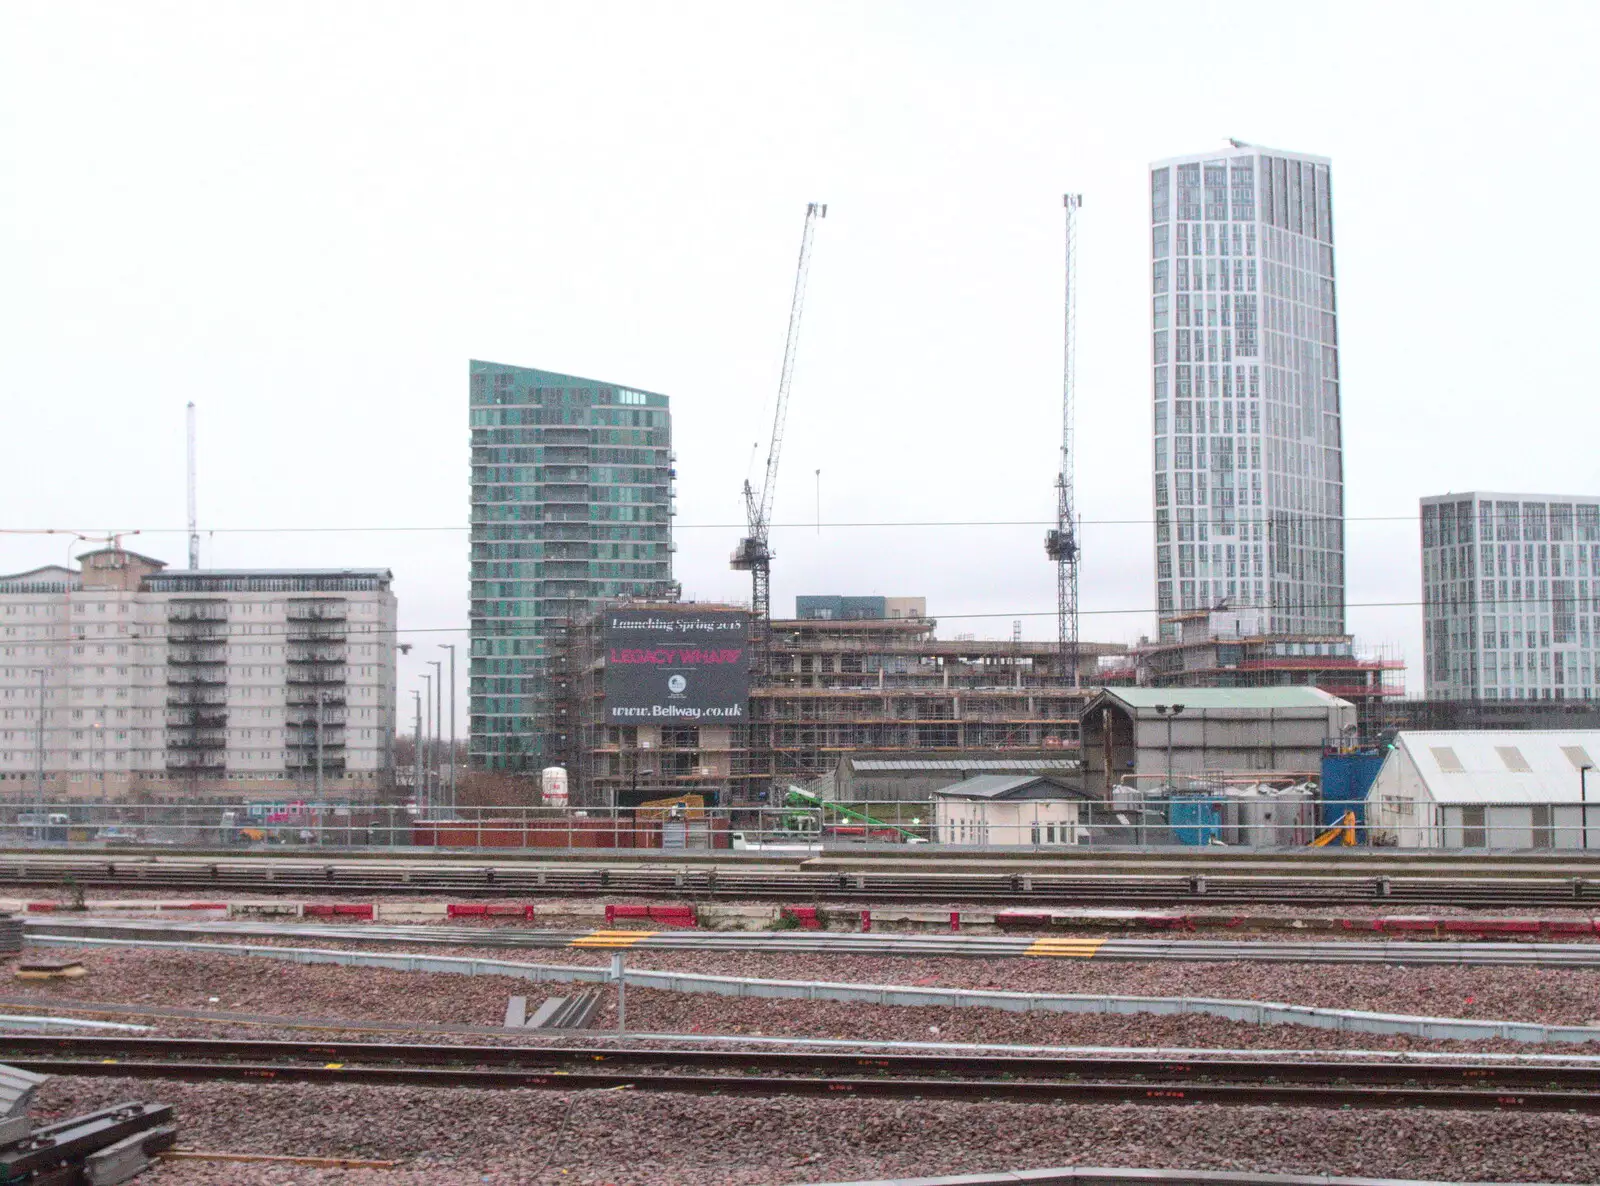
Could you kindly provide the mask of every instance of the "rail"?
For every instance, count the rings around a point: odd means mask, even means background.
[[[1264,1105],[1287,1104],[1327,1108],[1400,1107],[1600,1113],[1600,1071],[1593,1067],[1515,1066],[1224,1059],[1055,1058],[689,1050],[608,1047],[546,1048],[148,1038],[40,1038],[0,1036],[0,1050],[8,1065],[43,1073],[165,1079],[387,1084],[487,1088],[538,1088],[568,1091],[618,1089],[771,1096],[812,1095],[894,1098],[997,1099],[1042,1102]]]
[[[563,897],[627,894],[697,900],[752,900],[848,903],[971,903],[1025,905],[1215,905],[1256,904],[1592,908],[1600,903],[1600,864],[1556,865],[1521,859],[1475,871],[1483,862],[1391,861],[1371,853],[1351,861],[1345,849],[1324,849],[1274,860],[1140,872],[1167,863],[1159,854],[1130,854],[1129,859],[1089,864],[1075,861],[1010,868],[980,861],[851,862],[844,868],[788,862],[748,862],[717,865],[537,861],[512,857],[402,860],[285,856],[30,852],[0,854],[0,887],[62,887],[200,891],[212,896],[233,892],[357,892],[376,895],[458,894],[467,897]]]
[[[320,940],[378,946],[390,945],[500,948],[530,950],[573,949],[625,949],[631,952],[698,951],[770,955],[813,954],[880,958],[1067,959],[1101,962],[1215,962],[1488,966],[1524,966],[1554,968],[1600,968],[1600,943],[1392,941],[1247,941],[1047,936],[698,931],[535,930],[499,928],[349,926],[241,921],[159,921],[46,917],[26,920],[27,940],[136,937],[171,940],[218,937]]]

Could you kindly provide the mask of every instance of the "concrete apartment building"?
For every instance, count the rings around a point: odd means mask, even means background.
[[[1343,470],[1336,289],[1329,161],[1235,142],[1223,150],[1162,160],[1151,166],[1153,407],[1157,598],[1163,640],[1177,636],[1177,615],[1221,608],[1262,610],[1264,635],[1327,637],[1344,634]]]
[[[392,783],[396,685],[395,650],[396,603],[387,569],[167,570],[164,562],[116,547],[80,555],[81,569],[52,566],[0,578],[0,799],[28,800],[43,769],[45,799],[239,802],[313,799],[368,801]]]
[[[673,598],[671,525],[673,482],[669,398],[613,383],[526,368],[472,360],[470,370],[471,463],[469,760],[475,768],[533,771],[546,764],[553,703],[550,685],[551,654],[568,622],[588,614],[603,600],[628,597],[667,601]]]
[[[1470,492],[1421,499],[1422,569],[1426,695],[1431,698],[1462,700],[1591,700],[1600,685],[1600,497]]]

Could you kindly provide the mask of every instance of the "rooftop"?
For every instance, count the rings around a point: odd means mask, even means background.
[[[1083,798],[1082,794],[1050,778],[1037,775],[1007,776],[1001,775],[979,775],[933,792],[937,796],[989,800],[1018,797],[1039,798]]]
[[[1158,706],[1181,704],[1185,711],[1214,709],[1257,710],[1350,707],[1349,703],[1313,686],[1255,688],[1108,688],[1095,699],[1115,699],[1130,708],[1154,710]]]
[[[1582,767],[1594,768],[1600,758],[1600,730],[1431,731],[1403,730],[1396,736],[1396,749],[1410,759],[1433,801],[1444,803],[1491,804],[1581,802],[1583,794]]]

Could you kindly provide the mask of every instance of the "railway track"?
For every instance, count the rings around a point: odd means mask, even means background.
[[[865,1055],[819,1052],[692,1050],[605,1046],[563,1048],[142,1038],[0,1036],[0,1061],[30,1071],[69,1076],[265,1083],[326,1083],[573,1091],[619,1089],[716,1094],[1026,1101],[1030,1102],[1279,1105],[1331,1108],[1427,1108],[1600,1113],[1600,1068],[1459,1063],[1326,1062],[1241,1059],[1167,1059],[906,1054]]]
[[[701,951],[771,955],[790,954],[873,957],[1047,958],[1092,959],[1098,962],[1235,962],[1600,968],[1600,943],[1486,942],[1461,943],[1435,940],[1323,941],[1164,939],[1012,935],[935,935],[884,933],[565,930],[275,923],[240,920],[177,921],[128,919],[83,919],[50,916],[25,920],[24,935],[57,939],[137,939],[182,942],[217,938],[333,941],[374,946],[428,946],[544,950]]]
[[[959,861],[937,871],[802,868],[594,866],[484,858],[442,862],[352,858],[316,859],[191,856],[0,854],[0,887],[59,886],[68,879],[85,888],[262,892],[355,892],[396,895],[449,893],[470,896],[577,897],[628,894],[690,900],[730,899],[792,901],[1112,905],[1239,904],[1339,905],[1357,904],[1515,907],[1600,905],[1600,875],[1501,870],[1483,875],[1351,871],[1306,873],[1238,872],[1115,872],[959,871]]]

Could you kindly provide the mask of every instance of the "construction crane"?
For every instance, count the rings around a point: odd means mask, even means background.
[[[1077,213],[1083,200],[1078,193],[1064,195],[1065,223],[1065,287],[1064,314],[1063,411],[1060,469],[1056,483],[1057,493],[1056,523],[1044,541],[1048,558],[1057,564],[1057,630],[1058,656],[1067,685],[1075,688],[1079,686],[1079,617],[1078,604],[1080,549],[1077,535],[1074,484],[1074,440],[1076,284],[1075,270]]]
[[[801,323],[811,248],[816,223],[826,216],[827,204],[809,203],[806,212],[771,435],[762,485],[758,493],[746,478],[743,490],[747,519],[747,535],[739,543],[730,560],[731,568],[752,573],[752,603],[751,671],[758,681],[766,675],[771,614],[770,597],[771,553],[769,541],[770,523],[787,409]]]

